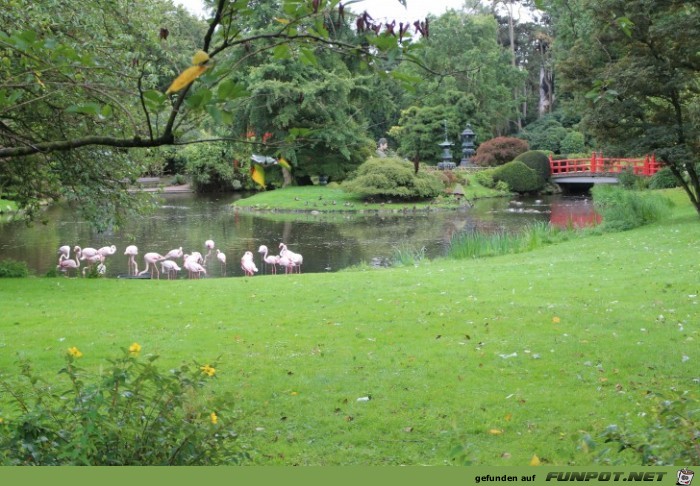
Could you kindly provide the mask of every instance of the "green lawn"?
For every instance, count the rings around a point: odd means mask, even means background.
[[[591,444],[608,425],[642,427],[657,396],[686,391],[698,396],[700,298],[699,223],[697,215],[676,191],[678,205],[669,221],[632,231],[579,238],[526,253],[474,260],[434,260],[407,267],[334,273],[168,281],[49,278],[7,279],[0,282],[0,369],[5,377],[14,375],[16,356],[28,358],[50,380],[56,380],[67,349],[76,345],[84,354],[80,365],[96,372],[121,348],[138,341],[144,354],[157,353],[164,369],[185,361],[218,362],[216,390],[233,392],[235,414],[219,418],[235,423],[241,445],[251,452],[254,465],[420,465],[424,464],[527,465],[535,454],[547,465],[592,465],[604,444]],[[635,456],[611,453],[613,459],[634,464]],[[3,407],[0,416],[11,416],[11,409]]]
[[[235,207],[254,210],[297,211],[341,212],[342,211],[401,211],[405,210],[439,208],[443,209],[456,208],[470,200],[477,198],[504,196],[502,192],[482,186],[472,179],[465,189],[465,197],[460,201],[450,195],[427,202],[402,202],[398,200],[384,203],[378,202],[365,202],[353,195],[344,191],[336,185],[324,186],[292,186],[282,189],[261,192],[252,197],[241,199],[234,203]]]

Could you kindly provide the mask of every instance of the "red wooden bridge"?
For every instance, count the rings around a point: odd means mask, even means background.
[[[617,183],[619,173],[630,170],[636,175],[648,177],[653,175],[661,168],[661,164],[656,161],[654,154],[639,158],[621,158],[603,157],[601,153],[594,153],[588,158],[554,160],[550,154],[550,162],[551,176],[554,181],[560,183]]]

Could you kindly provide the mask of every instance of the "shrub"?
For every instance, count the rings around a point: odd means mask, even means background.
[[[551,172],[549,157],[544,152],[534,150],[525,152],[517,156],[514,160],[518,160],[537,172],[544,182],[550,178]]]
[[[536,172],[520,161],[512,161],[500,167],[494,171],[494,180],[506,182],[511,191],[518,192],[534,192],[544,188],[544,182]]]
[[[597,462],[609,463],[613,454],[625,453],[634,455],[636,463],[646,466],[689,465],[700,464],[700,402],[691,395],[679,394],[669,397],[658,396],[651,394],[652,406],[644,415],[646,423],[641,427],[610,425],[600,435],[600,439],[604,445],[600,446],[591,436],[583,437],[589,448],[595,450],[598,457]]]
[[[45,381],[34,373],[29,363],[21,363],[21,383],[0,382],[0,387],[18,408],[17,414],[4,415],[0,430],[0,464],[7,465],[212,465],[238,463],[245,457],[232,447],[236,435],[231,431],[228,410],[222,406],[223,398],[215,403],[204,393],[216,370],[213,366],[185,365],[167,372],[161,372],[153,365],[158,356],[139,357],[140,346],[134,343],[93,378],[76,364],[83,354],[74,346],[66,355],[66,364],[57,376],[65,379],[66,383],[56,382],[55,378]]]
[[[555,116],[550,114],[543,117],[527,125],[523,130],[521,136],[528,141],[530,149],[537,150],[546,150],[558,153],[562,153],[561,145],[562,141],[566,138],[569,132]]]
[[[476,154],[470,161],[480,166],[497,166],[502,165],[513,160],[519,155],[528,150],[528,145],[527,141],[521,139],[508,137],[498,137],[481,143],[477,149]]]
[[[214,143],[209,144],[197,144],[189,145],[182,150],[182,156],[186,158],[187,162],[187,171],[191,176],[193,188],[198,192],[223,192],[233,190],[233,183],[236,177],[231,161],[222,154],[222,145]]]
[[[622,188],[629,189],[633,189],[639,185],[640,176],[637,176],[632,169],[628,168],[619,172],[618,177],[618,183]]]
[[[0,278],[22,278],[28,276],[29,272],[26,262],[20,262],[12,260],[4,260],[0,262]]]
[[[560,145],[560,153],[580,153],[585,151],[586,147],[584,134],[580,132],[571,130],[567,133],[565,137],[561,140]]]
[[[669,199],[657,193],[627,190],[622,188],[609,185],[595,185],[591,191],[595,207],[603,219],[601,225],[604,230],[617,231],[624,231],[657,221],[668,214],[673,204]]]
[[[370,158],[358,168],[354,176],[340,184],[344,191],[354,193],[365,199],[374,197],[383,198],[391,197],[409,200],[414,199],[423,199],[436,197],[444,191],[443,183],[436,177],[424,171],[415,174],[413,163],[406,162],[398,158]]]
[[[485,170],[481,170],[475,173],[474,172],[474,177],[477,182],[481,185],[488,188],[493,188],[496,186],[496,182],[493,177],[494,169],[487,169]]]
[[[669,167],[664,167],[654,174],[651,178],[649,185],[650,189],[662,189],[678,187],[680,185],[678,180],[672,172]]]

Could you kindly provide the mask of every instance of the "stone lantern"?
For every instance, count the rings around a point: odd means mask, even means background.
[[[447,124],[445,120],[445,139],[442,143],[438,144],[444,150],[441,157],[442,161],[438,163],[438,168],[444,170],[452,169],[456,167],[456,164],[452,160],[452,154],[450,148],[454,144],[448,140],[447,135]]]
[[[461,134],[462,146],[462,152],[463,156],[460,162],[460,167],[468,167],[472,166],[470,159],[476,152],[474,148],[475,133],[473,131],[470,124],[468,123],[465,129]]]

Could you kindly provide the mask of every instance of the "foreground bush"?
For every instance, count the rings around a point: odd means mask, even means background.
[[[476,155],[470,160],[475,164],[481,166],[497,166],[502,165],[513,160],[519,155],[527,151],[529,147],[527,141],[521,139],[508,137],[498,137],[484,142],[477,147]]]
[[[511,191],[523,193],[528,192],[535,192],[541,190],[544,186],[545,181],[540,177],[538,173],[520,161],[512,161],[500,167],[495,170],[493,176],[496,181],[502,181],[508,184]]]
[[[158,356],[139,358],[141,346],[134,343],[98,375],[93,377],[77,366],[77,362],[83,355],[76,347],[71,347],[66,355],[66,366],[58,372],[64,383],[53,379],[46,381],[35,375],[29,363],[21,363],[22,384],[0,380],[0,389],[17,407],[17,414],[4,414],[0,423],[0,465],[212,465],[239,463],[243,457],[232,445],[236,436],[230,429],[231,417],[204,393],[208,382],[215,378],[216,369],[210,365],[183,366],[163,373],[152,364]]]
[[[0,262],[0,278],[22,278],[28,276],[29,272],[26,262],[20,262],[12,260],[4,260]]]
[[[440,179],[424,171],[420,171],[416,174],[413,164],[397,158],[371,158],[359,167],[355,175],[350,179],[343,182],[341,186],[344,191],[357,194],[364,199],[375,198],[397,198],[406,200],[435,198],[444,192],[443,184]]]
[[[669,214],[673,204],[669,199],[657,193],[629,190],[609,185],[595,185],[591,191],[596,211],[603,217],[602,228],[608,231],[624,231],[657,221]]]
[[[700,402],[690,394],[680,394],[669,398],[651,395],[652,405],[644,415],[645,423],[643,427],[628,425],[621,426],[614,424],[607,427],[597,440],[590,437],[584,438],[589,448],[597,453],[599,463],[609,463],[611,457],[623,451],[635,457],[638,464],[648,466],[683,465],[687,466],[700,464]]]

